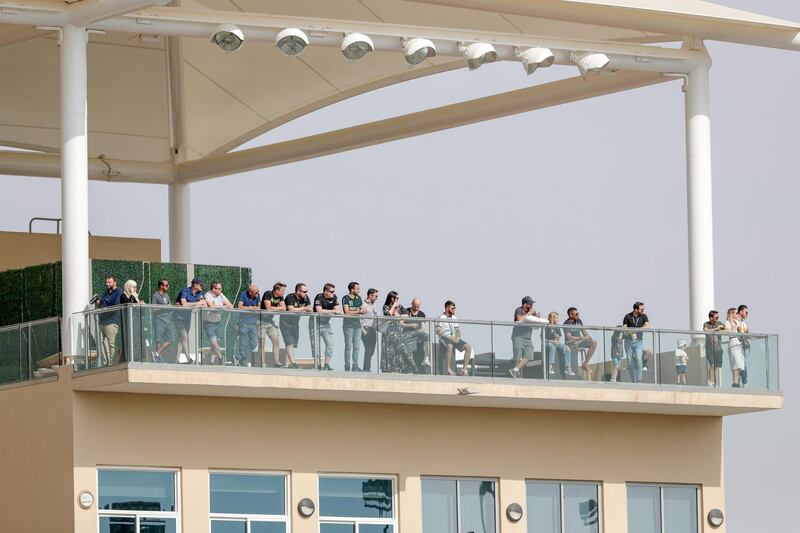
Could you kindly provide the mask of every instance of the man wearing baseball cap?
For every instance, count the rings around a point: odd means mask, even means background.
[[[188,308],[186,311],[176,313],[175,321],[177,323],[180,335],[180,343],[183,350],[186,355],[186,362],[191,363],[191,359],[189,355],[189,332],[191,325],[192,314],[190,308],[200,307],[208,307],[204,298],[203,285],[203,280],[199,278],[194,278],[191,282],[190,286],[182,289],[179,294],[177,299],[180,306]],[[177,357],[180,364],[180,353]]]
[[[511,336],[513,355],[513,362],[514,366],[507,371],[512,378],[520,378],[522,370],[534,356],[534,347],[532,341],[532,333],[533,329],[532,324],[537,323],[544,324],[548,323],[533,307],[535,302],[531,296],[524,296],[521,301],[521,306],[516,309],[514,313],[514,322],[519,324],[513,327]]]

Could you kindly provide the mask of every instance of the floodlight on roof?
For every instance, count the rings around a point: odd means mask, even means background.
[[[374,45],[371,39],[366,35],[359,33],[350,33],[345,36],[342,42],[341,49],[342,54],[350,61],[360,61],[368,53],[374,50]]]
[[[418,65],[428,58],[436,56],[436,49],[434,43],[428,39],[420,38],[414,38],[403,41],[404,54],[406,62],[411,65]]]
[[[475,70],[485,63],[489,63],[494,62],[497,58],[497,54],[494,47],[490,44],[486,43],[473,43],[467,46],[459,46],[459,52],[465,57],[467,65],[470,70]]]
[[[275,43],[276,47],[284,54],[288,56],[295,56],[301,54],[308,45],[309,43],[309,38],[303,31],[297,28],[287,28],[276,34]]]
[[[578,54],[571,51],[569,56],[571,61],[576,64],[583,79],[586,79],[590,73],[598,73],[604,70],[608,65],[610,60],[606,54],[600,53],[592,53]]]
[[[525,70],[528,75],[533,74],[539,68],[551,67],[556,59],[553,53],[549,48],[537,47],[522,50],[518,48],[514,48],[514,54],[522,63]]]
[[[228,52],[233,52],[237,50],[243,45],[244,39],[244,35],[241,29],[237,26],[233,24],[220,24],[214,31],[211,37],[211,42],[215,43],[221,50]]]

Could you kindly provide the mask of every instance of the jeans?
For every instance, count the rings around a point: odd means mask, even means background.
[[[635,383],[641,382],[642,378],[643,356],[643,340],[634,338],[629,340],[626,347],[626,354],[631,381]]]
[[[361,336],[364,347],[364,352],[363,371],[371,371],[371,361],[376,347],[377,333],[375,328],[367,328],[365,333]]]
[[[241,364],[249,361],[254,350],[258,347],[259,343],[258,329],[255,323],[241,323],[238,325],[239,331],[239,353],[237,358]]]
[[[358,367],[358,362],[361,346],[360,340],[361,334],[361,329],[360,324],[353,326],[344,326],[343,329],[345,345],[344,352],[344,361],[345,369],[351,368],[351,360],[352,362],[352,367]]]
[[[562,343],[546,342],[547,359],[548,363],[556,365],[556,355],[557,353],[561,372],[565,371],[567,369],[571,368],[571,350],[564,344]]]
[[[319,351],[321,347],[318,342],[317,333],[319,334],[319,338],[325,345],[324,356],[329,359],[332,358],[334,346],[332,325],[329,321],[324,323],[321,321],[310,320],[309,323],[310,338],[313,357],[316,359],[320,356]]]

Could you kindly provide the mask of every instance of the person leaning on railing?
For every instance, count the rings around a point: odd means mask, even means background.
[[[708,369],[707,386],[720,386],[723,361],[723,355],[722,340],[720,335],[708,334],[705,337],[705,344],[706,360]],[[703,324],[703,331],[708,332],[719,332],[725,330],[725,325],[719,319],[719,312],[715,310],[711,310],[708,314],[709,320]]]
[[[526,296],[522,298],[520,307],[516,308],[514,315],[514,322],[522,323],[524,325],[515,325],[512,329],[511,336],[512,344],[513,364],[512,368],[508,369],[508,374],[513,378],[519,378],[523,369],[534,356],[534,348],[532,340],[532,327],[528,324],[533,323],[539,323],[546,324],[548,321],[542,318],[538,312],[533,308],[535,302],[531,296]]]
[[[364,355],[362,371],[367,372],[371,372],[371,362],[377,343],[377,317],[380,313],[377,302],[378,298],[378,290],[374,288],[369,288],[367,292],[367,296],[363,304],[365,311],[365,318],[361,318],[361,338],[364,349]]]
[[[203,312],[203,327],[211,345],[211,364],[220,364],[224,363],[224,357],[222,356],[218,340],[220,333],[223,329],[221,311],[212,309],[232,309],[233,306],[227,297],[222,293],[222,286],[220,282],[215,280],[211,284],[211,290],[205,293],[204,297],[207,307],[213,310]]]
[[[256,312],[241,313],[237,326],[238,334],[238,352],[235,356],[235,364],[242,366],[251,366],[251,361],[252,353],[258,346],[258,316]],[[236,307],[239,309],[252,311],[260,309],[260,295],[258,287],[252,283],[248,288],[241,292],[237,300]]]
[[[174,324],[171,310],[152,310],[152,320],[154,332],[154,337],[155,349],[151,354],[152,361],[155,363],[161,363],[165,352],[177,338],[177,332]],[[168,291],[170,285],[167,279],[161,278],[158,283],[158,290],[154,292],[151,298],[151,304],[156,305],[171,306],[171,301]]]
[[[259,351],[263,367],[267,366],[266,359],[266,340],[269,339],[272,345],[273,361],[273,366],[277,368],[284,367],[280,360],[280,332],[278,327],[275,322],[274,312],[285,311],[286,307],[284,299],[285,284],[281,282],[276,282],[271,291],[265,291],[261,301],[261,309],[268,312],[262,316],[259,339]]]
[[[206,307],[203,289],[204,284],[202,279],[196,277],[192,279],[190,286],[182,289],[178,296],[178,304],[183,307],[190,308],[194,308]],[[186,363],[191,363],[189,340],[189,332],[191,327],[192,315],[191,309],[184,311],[177,312],[175,318],[178,328],[180,336],[180,342],[187,359]],[[180,357],[178,354],[178,363]]]
[[[360,318],[355,318],[345,317],[342,321],[345,348],[344,351],[344,359],[345,371],[361,372],[358,362],[360,353],[361,343],[361,323]],[[360,296],[360,284],[356,281],[348,283],[348,294],[342,298],[342,307],[344,315],[355,315],[359,316],[364,314],[366,310],[363,306],[363,300]]]
[[[335,286],[331,283],[326,283],[323,288],[323,292],[318,294],[314,300],[314,312],[321,315],[340,314],[341,310],[335,290]],[[331,323],[331,318],[326,316],[320,316],[317,321],[318,323],[318,331],[321,342],[325,344],[324,359],[324,365],[322,369],[329,371],[334,369],[329,365],[333,356],[334,346],[333,331]],[[313,333],[311,338],[312,350],[316,358],[320,356],[321,347],[318,343]]]
[[[285,342],[287,363],[289,368],[300,368],[294,359],[294,351],[298,345],[300,337],[299,327],[300,317],[295,315],[299,313],[311,313],[313,310],[308,294],[308,289],[304,283],[297,283],[294,292],[286,297],[284,301],[286,307],[287,315],[282,316],[279,321],[279,328]],[[309,320],[310,324],[314,320]]]

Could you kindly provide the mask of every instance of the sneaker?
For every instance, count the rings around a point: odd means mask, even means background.
[[[323,370],[327,371],[331,371],[334,370],[329,364],[325,364],[323,368]]]
[[[353,372],[362,372],[362,370],[356,365],[354,365],[351,370]]]
[[[568,368],[565,373],[566,375],[570,376],[574,376],[576,375],[571,368]]]
[[[279,362],[273,365],[274,368],[282,368],[285,366]]]
[[[421,364],[421,366],[431,367],[432,366],[431,363],[430,358],[426,356],[423,360]]]
[[[163,361],[161,357],[157,352],[153,351],[152,353],[151,351],[151,356],[153,363],[162,363]]]
[[[554,367],[555,366],[551,365],[549,367],[549,373],[550,375],[554,375],[555,373]]]
[[[643,366],[642,370],[643,372],[647,372],[648,371],[648,367],[647,366]]]
[[[344,370],[346,372],[350,372],[351,369],[349,365],[345,365]],[[327,364],[326,367],[328,366]],[[326,370],[328,369],[327,367]]]
[[[512,368],[508,370],[508,372],[511,378],[515,378],[515,379],[520,377],[520,370],[517,368]]]
[[[299,364],[293,363],[289,365],[288,368],[293,369],[298,369],[301,367],[298,365]]]

